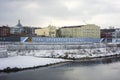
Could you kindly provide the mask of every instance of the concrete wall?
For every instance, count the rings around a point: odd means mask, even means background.
[[[14,50],[69,50],[69,49],[84,49],[84,48],[94,48],[95,47],[96,48],[96,47],[101,47],[100,45],[98,45],[97,46],[93,44],[89,44],[89,47],[88,44],[87,45],[84,44],[83,46],[82,44],[19,44],[18,45],[16,44],[16,45],[9,45],[7,48],[8,51],[14,51]],[[102,47],[103,47],[103,46]]]

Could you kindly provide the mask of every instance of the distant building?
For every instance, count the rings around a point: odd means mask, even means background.
[[[73,26],[65,26],[57,30],[57,37],[69,37],[74,38],[72,37],[81,38],[100,38],[100,27],[96,25],[92,24],[87,24],[87,25]]]
[[[0,26],[0,37],[5,37],[10,36],[10,27],[6,26],[2,26],[1,28]]]
[[[120,28],[116,28],[115,31],[114,33],[113,31],[113,37],[112,41],[113,43],[117,42],[120,43]]]
[[[51,25],[47,26],[49,27],[41,28],[39,28],[35,29],[35,33],[37,36],[48,37],[56,37],[56,27]]]
[[[112,42],[112,38],[114,38],[113,34],[115,31],[115,29],[111,28],[113,29],[109,28],[111,29],[101,29],[101,38],[103,38],[102,42]]]
[[[35,29],[36,28],[27,26],[25,27],[26,26],[23,27],[24,31],[23,34],[24,32],[25,36],[35,36]]]
[[[119,28],[115,29],[115,30],[112,35],[113,35],[113,38],[120,38],[120,28]]]
[[[114,37],[113,34],[115,31],[115,29],[101,29],[101,38],[113,38]]]
[[[12,27],[11,26],[10,32],[12,35],[13,36],[23,36],[26,35],[22,32],[24,32],[24,29],[21,23],[20,24],[20,20],[18,20],[18,24],[16,26]]]

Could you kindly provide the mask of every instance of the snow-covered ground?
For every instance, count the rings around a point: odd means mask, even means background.
[[[9,52],[9,57],[7,58],[0,58],[0,70],[2,70],[8,67],[13,68],[15,67],[20,68],[25,68],[39,66],[43,66],[48,64],[52,64],[67,61],[63,59],[55,59],[58,58],[74,58],[78,59],[88,57],[97,57],[108,56],[113,55],[120,54],[120,50],[119,48],[117,49],[111,48],[113,49],[108,49],[106,52],[106,48],[97,48],[95,49],[87,49],[71,50],[40,50],[20,51],[21,52],[15,51]],[[45,58],[45,57],[49,57],[50,58]]]
[[[14,67],[21,68],[25,68],[39,66],[44,66],[44,65],[57,63],[67,61],[63,59],[59,59],[47,58],[41,58],[30,56],[13,56],[15,57],[1,58],[0,59],[0,70],[2,70],[8,67],[11,68],[16,68]]]
[[[77,58],[92,57],[107,56],[111,55],[120,54],[120,48],[95,48],[93,49],[78,49],[64,50],[30,50],[20,51],[8,52],[9,54],[7,55],[12,56],[16,56],[20,55],[25,56],[23,55],[28,56],[33,56],[42,57],[57,58]]]
[[[8,57],[7,50],[5,48],[1,47],[0,48],[0,58],[7,57]]]
[[[62,48],[58,50],[59,49],[47,50],[48,49],[44,50],[43,49],[37,50],[28,50],[30,49],[22,50],[15,50],[11,51],[9,50],[7,51],[8,55],[7,54],[8,58],[0,58],[0,70],[4,69],[8,67],[13,68],[15,67],[20,68],[25,68],[39,66],[43,66],[48,64],[52,64],[67,61],[63,59],[60,59],[61,58],[67,58],[65,59],[73,58],[71,59],[75,58],[74,59],[86,58],[90,57],[91,58],[99,57],[108,56],[119,54],[120,56],[120,47],[113,46],[111,47],[106,47],[104,44],[100,45],[96,44],[94,45],[81,45],[81,47],[77,48],[72,48],[74,49],[67,48],[62,50]],[[59,59],[54,59],[56,58],[60,58]],[[92,47],[95,46],[97,47]],[[54,47],[56,47],[55,45]]]

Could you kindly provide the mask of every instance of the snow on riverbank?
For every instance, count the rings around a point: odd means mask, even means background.
[[[17,52],[19,51],[12,52],[8,52],[9,54],[9,56],[15,56],[20,55],[33,56],[42,57],[57,58],[78,58],[93,57],[97,57],[108,56],[113,55],[120,54],[120,48],[94,48],[92,49],[78,49],[64,50],[29,50],[21,51]]]
[[[18,68],[25,68],[38,66],[42,66],[50,64],[53,64],[66,61],[67,60],[62,59],[58,59],[46,58],[41,58],[29,56],[15,56],[15,57],[1,58],[0,59],[0,70],[2,70],[8,67],[13,68],[17,67]]]
[[[115,48],[117,49],[111,48],[107,48],[107,50],[106,52],[106,48],[96,48],[94,49],[82,49],[66,50],[33,50],[19,51],[19,52],[17,51],[13,51],[9,53],[9,57],[7,58],[0,58],[0,70],[2,70],[8,67],[11,68],[16,68],[14,67],[21,68],[28,68],[38,66],[43,66],[51,64],[59,63],[60,62],[64,62],[68,60],[60,59],[53,59],[56,58],[64,58],[68,59],[71,58],[75,59],[88,58],[88,57],[90,58],[94,58],[108,56],[120,55],[120,48]],[[42,57],[50,57],[48,58],[40,58]],[[21,55],[23,56],[20,56]]]

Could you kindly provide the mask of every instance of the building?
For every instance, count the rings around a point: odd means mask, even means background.
[[[120,43],[120,28],[116,28],[112,35],[113,36],[112,41],[114,43]]]
[[[101,38],[113,38],[113,34],[115,31],[115,29],[101,29]]]
[[[49,27],[41,28],[39,28],[35,29],[35,33],[37,36],[46,37],[56,37],[56,27],[51,25],[47,26]]]
[[[119,28],[115,29],[115,30],[112,35],[114,39],[115,38],[120,38],[120,28]]]
[[[81,38],[100,38],[100,27],[96,25],[92,24],[87,24],[87,25],[73,26],[65,26],[57,30],[57,37],[69,37],[74,38],[72,37]]]
[[[15,26],[10,28],[10,32],[12,36],[23,36],[26,35],[22,32],[24,32],[24,29],[21,23],[20,24],[20,20],[18,20],[18,24]]]
[[[10,36],[10,27],[6,26],[2,26],[1,28],[0,26],[0,37],[5,37]]]
[[[103,41],[101,42],[112,42],[112,38],[114,38],[113,34],[115,31],[115,29],[114,28],[110,29],[112,28],[108,29],[101,29],[101,38],[103,38]]]
[[[33,27],[25,26],[23,27],[24,31],[23,34],[24,32],[25,36],[35,36],[35,28]]]

